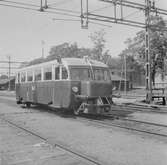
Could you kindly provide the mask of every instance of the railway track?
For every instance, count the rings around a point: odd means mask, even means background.
[[[131,119],[121,118],[121,120],[131,122],[139,123],[140,124],[144,124],[156,126],[167,128],[167,125],[155,123],[143,121]]]
[[[126,104],[121,104],[123,105],[118,104],[117,105],[113,105],[111,106],[112,110],[117,110],[130,111],[134,112],[135,111],[145,112],[154,113],[167,113],[167,111],[164,106],[164,109],[163,107],[159,108],[158,106],[154,106],[150,107],[149,105],[149,107],[142,105]]]
[[[112,115],[103,116],[106,118],[101,118],[97,120],[95,119],[90,118],[86,118],[82,116],[77,117],[78,120],[83,120],[97,124],[106,127],[115,127],[119,128],[133,131],[138,132],[154,135],[167,138],[167,125],[160,124],[137,120],[129,119],[118,116],[120,115],[114,114],[115,115],[110,114]],[[152,108],[148,107],[130,105],[122,106],[116,105],[111,106],[116,109],[114,109],[115,113],[117,110],[122,111],[132,111],[153,112],[159,113],[160,111],[161,110],[152,111]],[[12,123],[12,122],[7,120],[8,123],[13,124],[17,127],[21,127],[19,128],[29,132],[29,130],[28,130],[21,126],[16,124],[17,123]],[[35,111],[35,112],[31,110],[28,112],[22,112],[21,113],[41,113],[40,112],[40,109],[37,109]],[[33,131],[30,131],[31,133],[37,136],[38,136],[38,133],[34,133]],[[2,114],[0,114],[0,118],[4,117],[6,116]],[[14,114],[20,114],[19,112],[15,112]],[[61,148],[65,148],[64,147],[60,145],[60,149]],[[55,143],[56,146],[59,146],[59,144],[57,144]],[[54,111],[49,110],[49,112],[53,112]],[[41,135],[40,138],[43,138]],[[54,112],[55,114],[58,112]],[[78,154],[81,155],[82,157],[82,154]],[[48,138],[44,139],[47,140],[47,139]],[[84,156],[85,158],[87,157],[85,156]],[[39,111],[36,111],[37,110],[39,110]],[[142,107],[142,111],[141,109]],[[114,121],[113,119],[114,117]],[[5,118],[4,119],[6,120]]]
[[[94,119],[96,118],[93,119],[89,117],[80,117],[77,119],[84,121],[82,120],[90,122],[106,127],[111,127],[109,128],[115,127],[128,130],[137,132],[141,133],[145,133],[150,135],[154,135],[167,138],[167,125],[160,124],[156,123],[149,122],[136,120],[123,118],[115,119],[113,119],[113,116],[109,116],[105,116],[105,118],[101,117],[103,118]],[[109,118],[111,117],[111,119]]]
[[[60,143],[55,141],[53,143],[53,140],[51,141],[46,137],[35,131],[30,129],[31,128],[25,128],[27,127],[23,126],[22,125],[15,122],[6,118],[2,115],[0,115],[0,117],[2,120],[15,127],[32,135],[39,138],[40,139],[45,141],[49,144],[53,146],[58,147],[63,150],[69,153],[76,155],[76,156],[85,160],[91,163],[91,165],[103,165],[103,162],[100,162],[90,157],[89,156],[74,150],[75,149],[70,148],[65,145],[61,144]]]
[[[77,116],[77,119],[80,120],[84,120],[90,122],[92,122],[99,125],[99,124],[106,127],[116,127],[133,131],[138,132],[145,133],[153,135],[157,135],[163,137],[167,137],[167,125],[160,124],[151,122],[137,120],[124,118],[116,114],[112,115],[113,114],[109,115],[98,116],[98,118],[97,118],[93,116],[93,118],[88,115],[81,116]],[[21,114],[28,113],[40,113],[40,112],[35,110],[35,111],[30,110],[29,112],[20,112],[10,113],[9,115]],[[54,112],[54,114],[60,113],[53,111],[49,109],[48,113],[49,112]],[[0,114],[0,117],[3,117],[9,114]],[[44,112],[46,112],[45,110]]]

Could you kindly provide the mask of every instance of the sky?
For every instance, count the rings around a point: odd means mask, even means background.
[[[0,2],[0,60],[7,60],[7,57],[10,56],[12,61],[29,61],[33,59],[38,58],[42,56],[42,46],[44,49],[44,56],[46,57],[49,53],[49,51],[52,46],[61,44],[65,42],[73,43],[76,42],[79,47],[93,48],[93,45],[89,37],[89,36],[96,31],[103,29],[105,30],[106,47],[105,48],[109,50],[112,57],[116,57],[126,46],[124,43],[126,39],[130,37],[134,37],[137,32],[141,30],[140,28],[126,26],[115,24],[91,21],[94,23],[89,23],[88,29],[82,29],[81,27],[80,18],[54,13],[45,12],[41,12],[37,11],[39,8],[40,0],[11,0],[12,4],[5,0]],[[80,0],[48,0],[49,7],[54,7],[60,9],[71,10],[70,15],[80,15]],[[103,3],[98,0],[89,0],[89,11],[97,11],[94,13],[100,14],[104,14],[107,16],[112,16],[113,12],[113,6],[107,3]],[[128,19],[139,20],[143,21],[144,17],[143,11],[138,11],[138,12],[124,8],[123,10],[124,12],[123,16]],[[5,5],[11,5],[18,6],[14,2],[24,3],[31,4],[30,8],[37,9],[35,10],[31,10],[19,9],[14,7],[4,6]],[[167,9],[167,0],[156,0],[156,7]],[[144,4],[144,0],[137,0],[138,3]],[[108,26],[103,26],[95,23],[104,24]],[[0,69],[0,72],[7,72],[2,69]],[[58,12],[58,10],[51,10],[55,12]],[[0,64],[2,67],[6,64]],[[118,10],[118,16],[119,14],[119,8]],[[135,2],[135,0],[130,0]]]

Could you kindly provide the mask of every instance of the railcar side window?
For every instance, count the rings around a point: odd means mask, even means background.
[[[27,81],[30,82],[33,80],[33,75],[32,71],[28,71],[27,74]]]
[[[46,67],[48,68],[44,68],[44,80],[52,80],[52,67]]]
[[[18,73],[18,82],[20,82],[20,73]]]
[[[62,79],[67,79],[68,77],[68,73],[65,67],[63,67],[62,70]]]
[[[23,72],[21,74],[21,82],[25,82],[26,78],[26,74],[27,73]]]
[[[41,79],[41,69],[36,69],[35,72],[35,81],[40,81]]]
[[[61,68],[57,67],[55,69],[55,80],[59,80],[60,78],[60,69]]]
[[[16,83],[20,83],[20,73],[18,73],[16,77]]]

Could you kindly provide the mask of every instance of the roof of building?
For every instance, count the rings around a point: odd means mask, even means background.
[[[3,85],[8,83],[9,81],[9,79],[0,79],[0,85]],[[15,77],[11,77],[10,80],[11,81],[15,79]]]

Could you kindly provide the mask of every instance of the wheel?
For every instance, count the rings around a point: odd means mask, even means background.
[[[74,115],[79,115],[79,113],[78,109],[74,109],[73,111]]]
[[[80,114],[79,109],[79,105],[75,104],[74,106],[73,104],[72,110],[74,115],[79,115]]]
[[[25,104],[27,108],[30,108],[31,107],[31,103],[30,102],[26,102]]]

